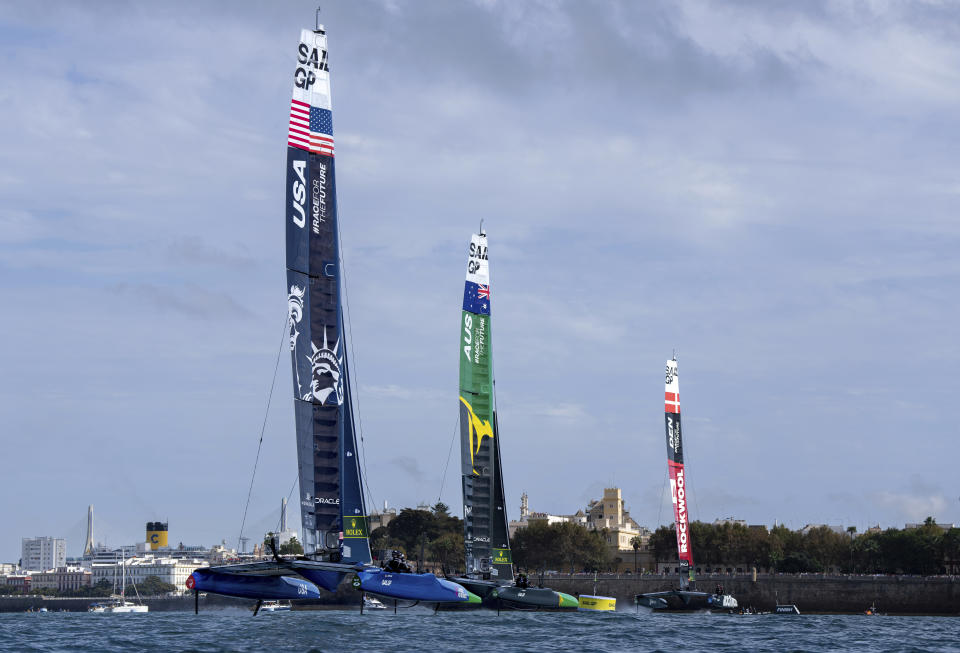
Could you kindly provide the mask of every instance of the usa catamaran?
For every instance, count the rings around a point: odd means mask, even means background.
[[[687,503],[687,482],[684,467],[680,412],[677,359],[667,360],[665,379],[665,424],[671,492],[675,521],[681,589],[640,594],[635,597],[638,605],[661,611],[733,610],[739,606],[736,599],[720,590],[712,594],[696,590],[693,557],[689,529]]]
[[[461,317],[459,402],[460,418],[462,490],[463,494],[466,576],[450,578],[481,597],[485,606],[533,609],[577,609],[577,599],[567,594],[549,589],[529,586],[525,575],[514,575],[509,539],[500,451],[500,436],[496,412],[491,345],[491,304],[487,236],[482,232],[471,237]]]
[[[341,303],[341,276],[327,36],[322,24],[314,30],[303,30],[297,44],[287,142],[285,223],[289,340],[291,349],[302,527],[305,556],[290,558],[274,554],[273,560],[196,569],[186,583],[193,590],[266,600],[318,598],[321,588],[333,592],[345,577],[352,574],[354,588],[391,599],[439,603],[479,603],[480,599],[456,583],[429,574],[391,573],[372,565],[355,430],[355,419]]]

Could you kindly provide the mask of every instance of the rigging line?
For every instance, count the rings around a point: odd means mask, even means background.
[[[692,497],[693,504],[696,509],[698,517],[702,519],[703,515],[699,508],[697,497],[697,492],[692,487],[693,484],[688,482],[687,480],[690,476],[689,472],[685,477],[685,484],[687,487],[687,494]],[[689,456],[685,452],[686,447],[684,447],[684,453],[685,457],[684,462],[684,468],[688,473],[690,466],[688,460]]]
[[[452,452],[453,444],[456,438],[458,431],[460,415],[458,406],[457,417],[454,427],[448,450],[448,454],[441,481],[440,487],[440,491],[438,495],[438,503],[441,502],[445,483],[445,479],[447,472]]]
[[[238,539],[238,551],[240,550],[247,514],[252,494],[256,472],[262,447],[264,434],[276,381],[277,373],[284,343],[288,335],[288,327],[289,315],[285,315],[281,340],[275,364],[275,367],[269,393],[264,417],[259,439],[258,447],[245,506]]]
[[[657,522],[657,528],[661,527],[661,520],[663,504],[663,498],[665,487],[667,483],[667,468],[664,471],[664,478],[661,487],[660,499],[659,504]]]
[[[362,425],[362,414],[360,402],[357,366],[357,359],[354,348],[354,339],[352,333],[352,319],[350,314],[349,299],[345,259],[339,220],[337,220],[337,241],[341,263],[340,267],[343,280],[343,294],[346,311],[346,319],[350,344],[350,353],[353,360],[354,370],[348,381],[353,389],[352,395],[357,403],[356,420],[360,440],[361,456],[360,460],[363,471],[362,482],[373,508],[380,504],[375,501],[369,482],[369,475],[366,465],[365,442]]]

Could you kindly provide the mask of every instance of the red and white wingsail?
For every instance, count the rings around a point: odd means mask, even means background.
[[[687,481],[684,467],[677,362],[675,358],[666,362],[665,391],[665,423],[668,457],[668,465],[675,522],[679,560],[682,574],[686,566],[692,581],[694,567],[688,522]]]

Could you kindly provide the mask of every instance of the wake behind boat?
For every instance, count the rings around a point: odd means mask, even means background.
[[[537,609],[576,609],[577,598],[548,588],[530,587],[525,574],[514,576],[510,547],[500,451],[500,434],[497,420],[491,347],[491,303],[487,235],[482,231],[471,236],[461,317],[461,339],[459,351],[460,386],[459,407],[460,415],[462,491],[463,497],[466,576],[449,578],[482,598],[484,606],[492,608]]]
[[[273,560],[196,569],[187,581],[188,589],[256,599],[260,608],[263,600],[318,599],[321,589],[332,592],[350,574],[357,589],[391,599],[435,603],[479,603],[480,599],[457,584],[430,574],[392,574],[372,565],[355,430],[356,421],[343,320],[339,237],[335,181],[334,150],[326,31],[319,23],[315,30],[303,30],[297,45],[287,139],[286,214],[285,218],[289,340],[291,352],[304,557],[280,557],[274,544]]]
[[[667,360],[665,378],[665,423],[671,491],[675,522],[681,583],[681,589],[635,595],[637,604],[655,611],[690,611],[715,610],[732,611],[738,607],[737,599],[724,593],[722,586],[718,586],[713,594],[696,590],[695,585],[692,545],[689,532],[686,490],[687,485],[683,459],[683,451],[681,427],[677,359]]]

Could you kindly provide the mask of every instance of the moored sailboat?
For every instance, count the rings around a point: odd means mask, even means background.
[[[119,596],[112,601],[102,605],[102,610],[89,610],[87,611],[117,613],[145,613],[149,612],[149,606],[142,604],[139,600],[139,592],[135,589],[139,601],[135,603],[126,599],[126,560],[124,551],[121,549],[121,591]]]
[[[292,558],[278,556],[274,547],[273,560],[196,569],[186,582],[189,589],[264,600],[319,598],[320,588],[333,592],[347,575],[353,575],[354,588],[391,599],[427,602],[479,602],[479,598],[453,582],[428,574],[393,574],[372,565],[355,427],[355,418],[341,302],[341,278],[327,38],[323,25],[314,30],[303,30],[297,46],[287,142],[286,233],[289,344],[291,351],[304,556]]]
[[[665,391],[664,410],[670,482],[677,542],[681,589],[640,594],[635,597],[639,605],[658,611],[734,610],[739,606],[736,599],[724,593],[719,586],[713,594],[696,590],[692,546],[689,530],[687,503],[687,481],[684,466],[680,411],[677,359],[667,360],[665,375]]]
[[[577,598],[548,588],[530,587],[525,574],[514,575],[505,505],[499,431],[496,412],[491,344],[491,303],[487,236],[482,230],[471,238],[462,308],[459,355],[460,367],[459,398],[461,449],[461,472],[464,513],[464,533],[466,576],[450,578],[481,597],[485,606],[527,609],[576,609]]]

